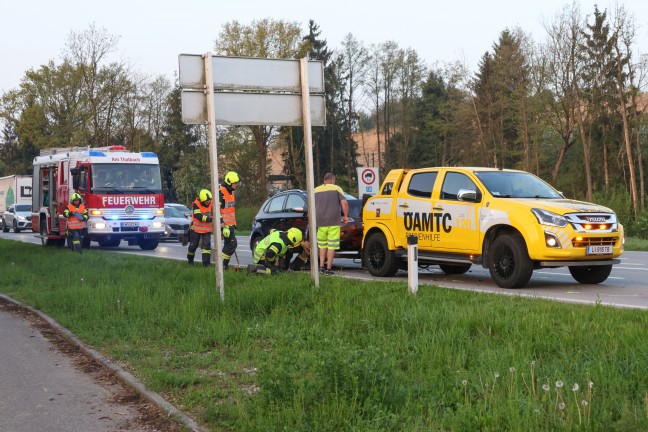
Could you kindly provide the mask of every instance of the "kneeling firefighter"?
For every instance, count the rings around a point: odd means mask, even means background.
[[[255,249],[253,258],[254,264],[248,265],[247,272],[258,272],[268,274],[275,274],[285,270],[282,261],[289,249],[298,247],[301,243],[302,239],[302,232],[297,228],[291,228],[287,231],[283,231],[275,230],[258,243]]]

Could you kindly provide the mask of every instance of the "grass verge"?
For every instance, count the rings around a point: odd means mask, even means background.
[[[423,287],[415,298],[407,295],[404,283],[369,283],[339,278],[322,278],[320,290],[312,287],[308,274],[289,274],[273,277],[251,276],[239,271],[225,274],[225,302],[221,303],[212,268],[190,267],[181,262],[90,250],[79,256],[63,250],[0,240],[1,292],[43,311],[84,340],[129,369],[143,382],[212,430],[263,431],[288,430],[329,431],[544,430],[623,431],[648,429],[648,343],[648,314],[644,311],[564,304],[541,300]]]

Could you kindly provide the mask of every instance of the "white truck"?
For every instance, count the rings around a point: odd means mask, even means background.
[[[21,229],[28,229],[32,227],[30,222],[28,227],[25,222],[22,227],[18,227],[13,223],[16,215],[16,206],[23,208],[27,205],[31,206],[32,194],[32,177],[25,175],[9,175],[11,176],[0,177],[0,230],[7,232],[12,226],[17,233]],[[8,222],[4,219],[10,219]]]
[[[10,204],[31,204],[32,198],[32,176],[22,175],[9,175],[11,176],[0,177],[0,215],[9,208]]]

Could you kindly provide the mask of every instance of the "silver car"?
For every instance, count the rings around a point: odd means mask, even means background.
[[[31,204],[11,204],[7,210],[2,215],[0,224],[3,232],[8,232],[11,228],[15,233],[19,233],[22,230],[32,229],[32,223],[31,218],[32,214],[31,209]]]
[[[164,209],[165,223],[165,229],[163,234],[161,240],[179,239],[189,228],[190,220],[176,208],[165,203]]]

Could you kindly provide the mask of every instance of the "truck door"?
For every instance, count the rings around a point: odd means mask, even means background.
[[[445,251],[454,252],[476,252],[479,247],[478,211],[483,194],[473,181],[464,173],[449,171],[443,177],[441,187],[438,198],[434,200],[433,210],[435,214],[435,221],[439,221],[437,228],[440,235],[438,243]],[[461,190],[465,191],[469,190],[475,192],[474,201],[467,201],[460,198],[459,194]]]
[[[424,249],[428,249],[432,247],[438,237],[435,232],[434,220],[431,197],[435,182],[439,173],[435,170],[413,173],[410,177],[405,179],[401,188],[402,192],[398,194],[396,206],[397,224],[397,237],[396,241],[398,246],[406,247],[407,243],[407,235],[416,235],[418,239],[419,248]]]

